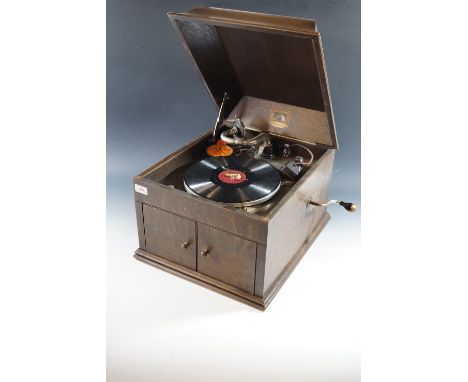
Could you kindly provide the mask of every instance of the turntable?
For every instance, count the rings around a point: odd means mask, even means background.
[[[328,204],[339,204],[350,212],[356,209],[355,204],[328,199],[334,157],[337,143],[321,43],[315,21],[295,18],[203,7],[184,13],[170,13],[169,17],[199,72],[210,95],[218,108],[218,116],[213,128],[134,178],[139,247],[134,254],[137,259],[260,309],[265,309],[329,220]]]
[[[236,207],[246,207],[260,204],[270,199],[279,191],[281,184],[280,173],[271,165],[253,158],[243,157],[219,157],[215,158],[211,157],[197,162],[190,166],[186,171],[183,178],[186,191],[194,195],[205,197],[211,200],[231,206]]]

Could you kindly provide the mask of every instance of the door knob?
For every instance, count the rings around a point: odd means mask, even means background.
[[[181,248],[185,249],[189,247],[190,246],[190,242],[188,241],[184,242],[181,246]]]
[[[208,255],[209,251],[208,249],[204,249],[206,250],[203,250],[199,253],[204,257],[206,257]]]

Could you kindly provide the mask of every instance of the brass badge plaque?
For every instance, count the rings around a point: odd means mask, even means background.
[[[290,111],[286,111],[274,110],[274,108],[271,112],[270,117],[270,123],[273,127],[278,128],[285,128],[288,126],[290,117]]]

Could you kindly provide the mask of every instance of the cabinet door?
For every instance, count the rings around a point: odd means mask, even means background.
[[[146,246],[148,252],[173,262],[192,269],[196,269],[196,249],[195,222],[147,205],[143,205],[143,212]]]
[[[256,257],[256,244],[250,241],[240,238],[203,224],[198,224],[198,272],[214,278],[228,284],[253,294],[254,290],[255,269]]]

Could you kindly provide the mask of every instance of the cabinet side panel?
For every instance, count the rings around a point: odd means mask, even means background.
[[[257,247],[256,265],[255,272],[255,296],[263,297],[264,293],[265,269],[266,247],[262,245],[258,244]]]
[[[137,226],[139,242],[139,248],[146,250],[146,244],[145,237],[144,224],[143,209],[143,205],[142,203],[137,201],[135,204],[136,214]]]
[[[304,182],[274,216],[270,222],[268,228],[267,249],[265,265],[265,274],[263,290],[265,294],[280,274],[290,261],[303,245],[309,241],[315,229],[322,218],[326,211],[326,207],[312,206],[306,203],[311,199],[320,202],[326,201],[328,198],[335,150],[331,149],[324,154],[316,168],[309,174]]]

